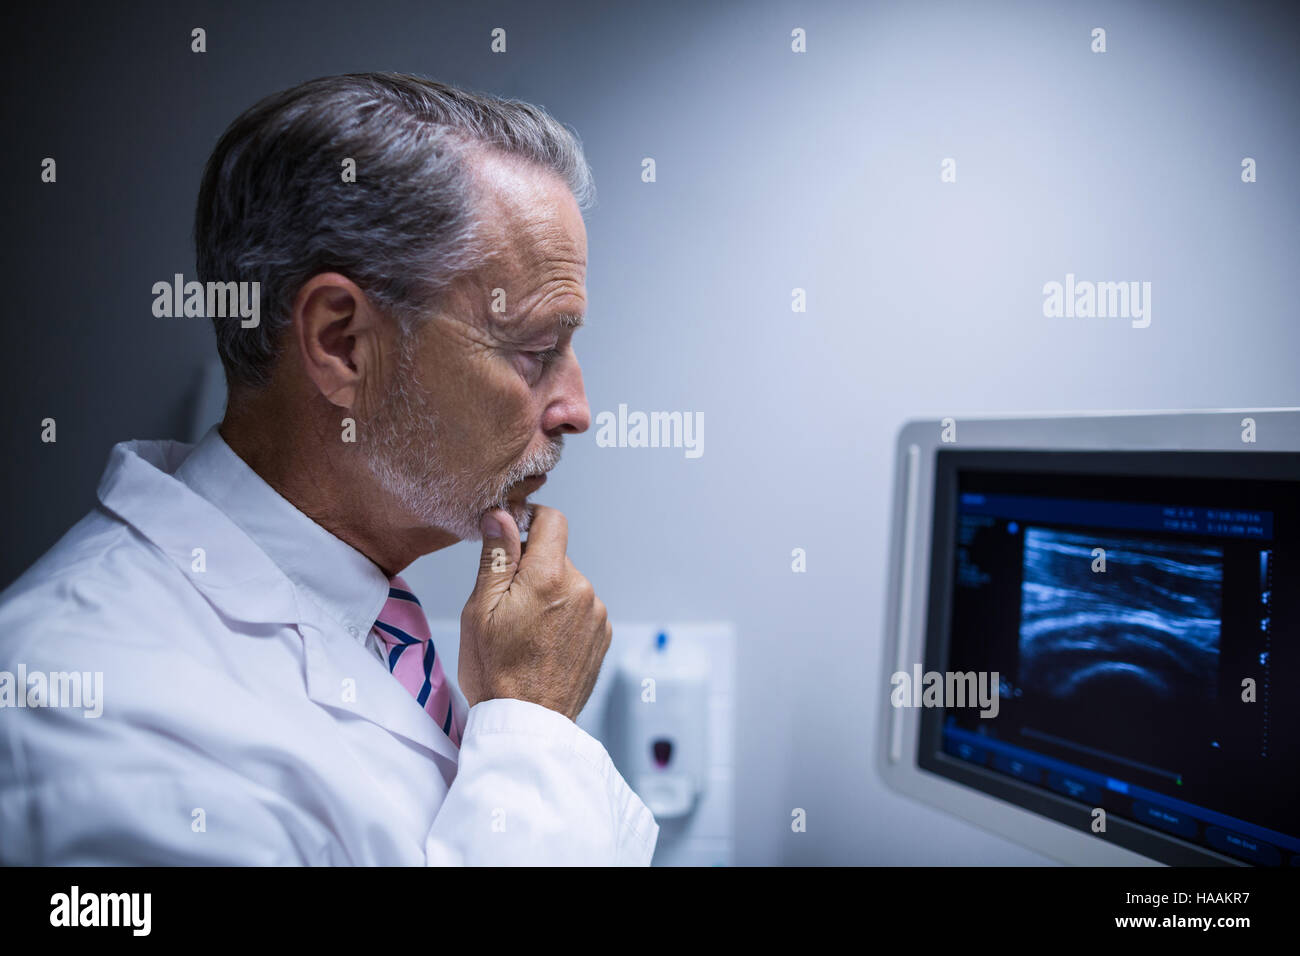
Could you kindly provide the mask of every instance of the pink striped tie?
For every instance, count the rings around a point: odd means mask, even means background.
[[[454,710],[451,693],[425,617],[418,600],[399,575],[390,580],[389,597],[374,626],[374,632],[388,648],[387,662],[390,670],[458,748],[462,730]]]

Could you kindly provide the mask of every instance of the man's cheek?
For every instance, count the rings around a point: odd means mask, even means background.
[[[531,413],[531,403],[526,393],[522,395],[511,392],[503,394],[499,393],[483,405],[482,414],[479,418],[483,434],[501,446],[517,449],[519,445],[527,446],[536,427],[536,423]]]

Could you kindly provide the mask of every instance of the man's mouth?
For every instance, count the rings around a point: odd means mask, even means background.
[[[519,482],[516,487],[526,488],[533,490],[539,488],[546,482],[547,478],[546,473],[538,473],[526,477]]]

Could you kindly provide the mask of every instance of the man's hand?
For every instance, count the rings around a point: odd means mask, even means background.
[[[469,705],[488,699],[511,698],[536,703],[575,719],[592,692],[613,633],[605,608],[592,586],[567,557],[567,519],[556,509],[536,504],[526,550],[522,548],[517,524],[505,509],[495,509],[482,516],[483,546],[476,585],[462,613],[458,673],[459,683]]]

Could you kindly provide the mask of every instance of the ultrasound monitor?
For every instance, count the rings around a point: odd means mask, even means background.
[[[1066,862],[1289,866],[1300,864],[1300,541],[1300,409],[960,419],[909,422],[899,432],[886,630],[885,679],[904,674],[934,690],[927,701],[883,688],[877,765],[891,786]],[[973,688],[985,681],[996,700],[977,705]]]

